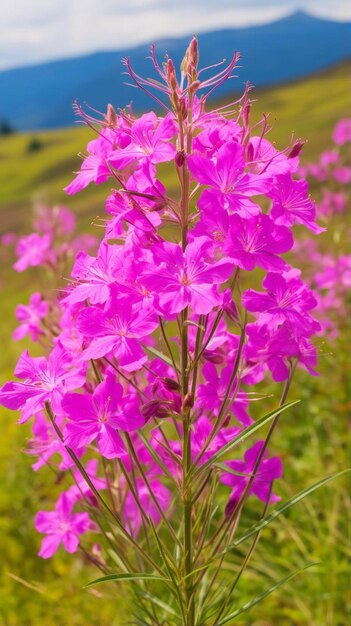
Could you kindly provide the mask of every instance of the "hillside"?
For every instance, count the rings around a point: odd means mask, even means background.
[[[145,44],[132,49],[97,53],[86,56],[0,72],[0,120],[8,120],[16,129],[55,128],[71,125],[74,121],[72,103],[76,99],[102,111],[110,100],[116,107],[123,107],[132,100],[135,109],[140,110],[148,106],[147,96],[139,90],[132,90],[124,83],[129,80],[123,73],[122,58],[129,56],[137,73],[152,74],[152,62],[144,63],[149,54],[150,44]],[[239,50],[242,56],[241,65],[237,72],[238,78],[223,85],[219,95],[241,90],[247,79],[257,86],[266,86],[293,80],[320,70],[351,56],[351,23],[334,22],[313,17],[302,12],[299,12],[269,24],[203,33],[199,35],[202,67],[232,56],[234,50]],[[166,51],[178,65],[189,42],[189,36],[176,39],[164,39],[155,43],[161,62]]]
[[[18,134],[0,138],[0,208],[2,217],[0,232],[24,230],[28,227],[31,214],[31,203],[40,200],[50,203],[64,202],[78,212],[92,218],[103,211],[103,200],[106,195],[106,185],[99,187],[92,185],[86,190],[74,197],[68,198],[62,190],[72,177],[72,171],[79,168],[80,160],[77,154],[85,148],[87,142],[92,136],[92,130],[81,126],[62,130]],[[313,158],[328,144],[331,131],[337,120],[350,114],[351,106],[351,91],[348,87],[350,82],[351,62],[346,62],[333,69],[301,81],[267,90],[255,90],[252,96],[258,100],[253,107],[254,119],[258,119],[262,112],[270,112],[274,127],[270,134],[280,148],[284,148],[288,143],[293,130],[296,136],[308,139],[305,149],[305,158]],[[30,147],[33,137],[38,141],[39,149],[30,152]]]

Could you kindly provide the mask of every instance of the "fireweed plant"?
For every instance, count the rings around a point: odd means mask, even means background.
[[[269,507],[280,499],[274,488],[283,471],[281,459],[267,450],[281,414],[294,403],[286,401],[296,366],[316,375],[316,349],[310,339],[321,327],[311,314],[317,303],[315,295],[283,257],[293,246],[292,228],[299,223],[314,233],[321,232],[306,181],[296,176],[302,143],[298,140],[280,152],[265,138],[270,128],[265,116],[259,125],[251,125],[249,87],[237,102],[207,112],[206,99],[233,73],[239,54],[208,78],[211,68],[198,69],[197,38],[192,40],[182,62],[180,82],[170,58],[161,67],[152,51],[158,81],[137,76],[127,60],[125,64],[134,85],[151,94],[164,117],[152,112],[135,117],[131,108],[116,113],[110,104],[100,122],[77,108],[98,135],[88,145],[80,171],[65,191],[72,195],[92,183],[112,182],[114,187],[106,201],[105,234],[94,257],[85,249],[76,254],[70,282],[48,294],[33,293],[28,306],[18,306],[16,339],[27,335],[44,346],[46,357],[22,353],[14,372],[19,382],[6,382],[0,390],[1,405],[21,412],[20,423],[35,419],[28,452],[36,456],[35,470],[47,463],[59,473],[62,492],[53,508],[36,513],[35,527],[43,536],[39,556],[49,558],[61,547],[71,553],[78,551],[101,570],[101,577],[90,584],[108,581],[129,581],[136,624],[199,626],[228,624],[298,572],[293,572],[244,605],[235,591],[263,530],[276,517],[331,478],[324,479],[269,512]],[[54,228],[50,214],[42,214],[38,231],[17,243],[17,271],[41,264],[55,276],[62,275],[62,252],[77,250],[76,240],[66,243],[72,230],[71,215],[63,208]],[[264,403],[263,380],[267,375],[278,384],[274,410],[254,420],[250,415],[250,402]],[[164,162],[173,165],[180,190],[171,196],[161,181]],[[263,503],[259,520],[243,529],[243,511],[250,507],[253,496]],[[267,424],[266,437],[257,438],[258,431]],[[59,465],[51,458],[61,454]]]

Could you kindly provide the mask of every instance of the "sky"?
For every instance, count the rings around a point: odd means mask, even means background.
[[[177,36],[207,31],[223,27],[239,27],[273,21],[297,10],[303,10],[318,16],[338,20],[351,20],[351,3],[346,0],[125,0],[8,0],[2,7],[0,17],[1,36],[0,41],[0,69],[4,69],[90,53],[101,50],[116,50],[126,48],[167,36]]]

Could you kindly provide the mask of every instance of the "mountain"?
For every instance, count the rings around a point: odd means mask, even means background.
[[[123,73],[125,68],[121,64],[121,59],[130,56],[133,67],[138,74],[150,76],[153,70],[151,62],[145,59],[149,56],[150,45],[142,45],[132,49],[97,53],[75,58],[0,72],[0,120],[7,120],[17,129],[25,130],[60,127],[72,124],[75,120],[72,110],[72,104],[76,98],[81,103],[88,103],[91,107],[104,111],[109,101],[117,108],[123,107],[132,100],[134,109],[139,110],[150,107],[150,99],[141,91],[127,86],[128,78]],[[224,58],[229,59],[236,49],[242,54],[237,77],[223,85],[218,95],[241,91],[247,79],[256,86],[265,86],[293,80],[318,71],[351,56],[351,23],[330,21],[313,17],[302,12],[298,12],[270,24],[209,32],[199,35],[201,65],[206,66]],[[189,41],[190,36],[174,39],[162,39],[155,44],[161,62],[166,51],[179,64]]]

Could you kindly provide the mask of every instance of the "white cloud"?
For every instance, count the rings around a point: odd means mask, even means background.
[[[107,0],[29,0],[16,0],[3,6],[0,18],[1,31],[0,50],[0,68],[11,67],[87,53],[98,50],[129,48],[134,45],[161,37],[174,36],[224,27],[244,26],[249,24],[268,22],[301,7],[299,0],[191,0]],[[305,0],[302,7],[315,14],[340,20],[351,19],[351,6],[347,8],[345,0]]]

